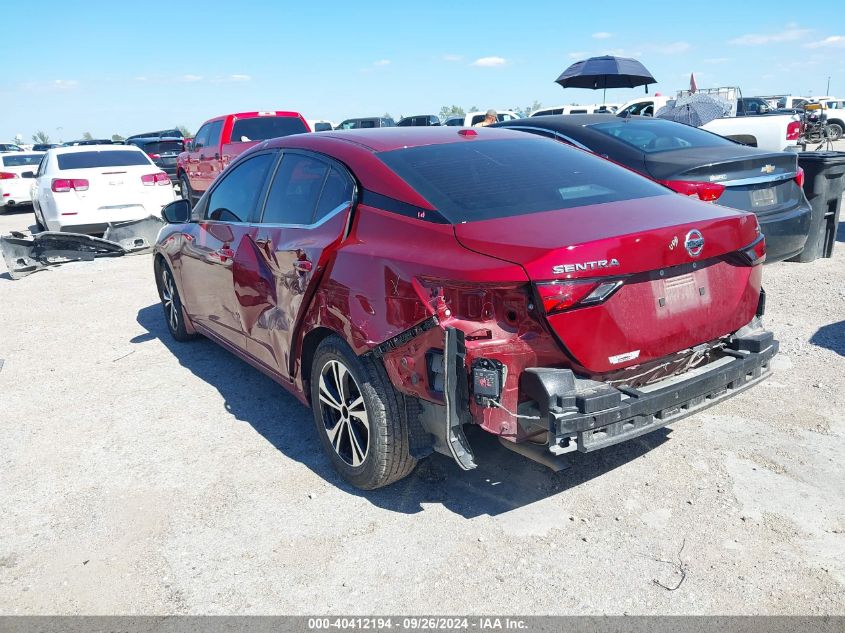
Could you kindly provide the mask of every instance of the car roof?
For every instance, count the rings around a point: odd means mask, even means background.
[[[90,145],[86,145],[64,146],[48,150],[54,152],[54,155],[73,153],[97,151],[135,151],[143,153],[139,148],[131,144],[125,145],[103,144],[94,144]]]
[[[172,141],[182,142],[186,139],[183,137],[162,137],[155,136],[151,137],[136,137],[125,140],[127,144],[133,144],[136,142],[149,142]]]
[[[509,139],[516,138],[511,131],[487,128],[474,128],[471,135],[460,134],[468,132],[466,128],[454,128],[439,126],[422,126],[418,127],[395,127],[349,130],[340,130],[321,132],[318,138],[331,139],[357,145],[375,152],[388,151],[405,148],[456,142],[472,142],[480,140]],[[267,147],[279,147],[291,144],[297,141],[305,140],[305,136],[295,135],[301,137],[297,139],[293,136],[270,140]]]
[[[605,113],[597,114],[583,114],[549,115],[512,120],[495,124],[490,127],[531,127],[555,130],[563,133],[594,124],[613,120],[612,116],[623,118]],[[655,122],[664,120],[646,116],[629,116],[630,120]]]

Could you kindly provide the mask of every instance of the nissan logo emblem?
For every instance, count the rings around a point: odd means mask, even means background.
[[[684,242],[684,245],[689,255],[693,257],[697,256],[702,252],[705,242],[702,234],[698,229],[693,229],[686,234]]]

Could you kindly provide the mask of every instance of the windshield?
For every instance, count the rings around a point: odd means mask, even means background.
[[[378,153],[379,158],[418,192],[450,222],[454,224],[668,194],[668,190],[645,178],[602,159],[555,141],[539,138],[471,141],[406,148]]]
[[[144,151],[149,154],[176,154],[180,153],[184,150],[182,141],[152,141],[154,142],[142,143],[138,143],[138,146]]]
[[[14,155],[5,155],[0,158],[0,164],[6,167],[16,167],[34,165],[38,165],[43,157],[43,154],[18,154]]]
[[[57,158],[59,170],[110,167],[117,167],[143,165],[150,165],[151,161],[143,152],[127,150],[107,150],[103,151],[90,151],[59,154]]]
[[[646,153],[650,153],[695,147],[706,147],[729,146],[736,145],[731,141],[725,138],[684,124],[658,119],[646,120],[618,119],[612,121],[599,123],[587,127]]]
[[[231,137],[231,142],[235,143],[240,142],[260,141],[294,134],[307,132],[308,130],[304,122],[299,117],[279,116],[272,117],[259,117],[235,120]]]

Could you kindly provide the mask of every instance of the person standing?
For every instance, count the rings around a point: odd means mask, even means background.
[[[497,123],[498,121],[497,111],[493,109],[488,109],[486,112],[485,117],[482,121],[474,125],[473,127],[483,127],[491,125]]]

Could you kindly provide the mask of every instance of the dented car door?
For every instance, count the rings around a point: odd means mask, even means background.
[[[324,257],[328,248],[343,238],[348,226],[354,191],[354,181],[342,166],[324,158],[306,153],[286,151],[270,185],[261,220],[256,226],[250,248],[238,252],[237,259],[239,276],[236,280],[236,289],[248,353],[287,379],[292,377],[291,348],[300,320],[320,277],[330,262]]]

